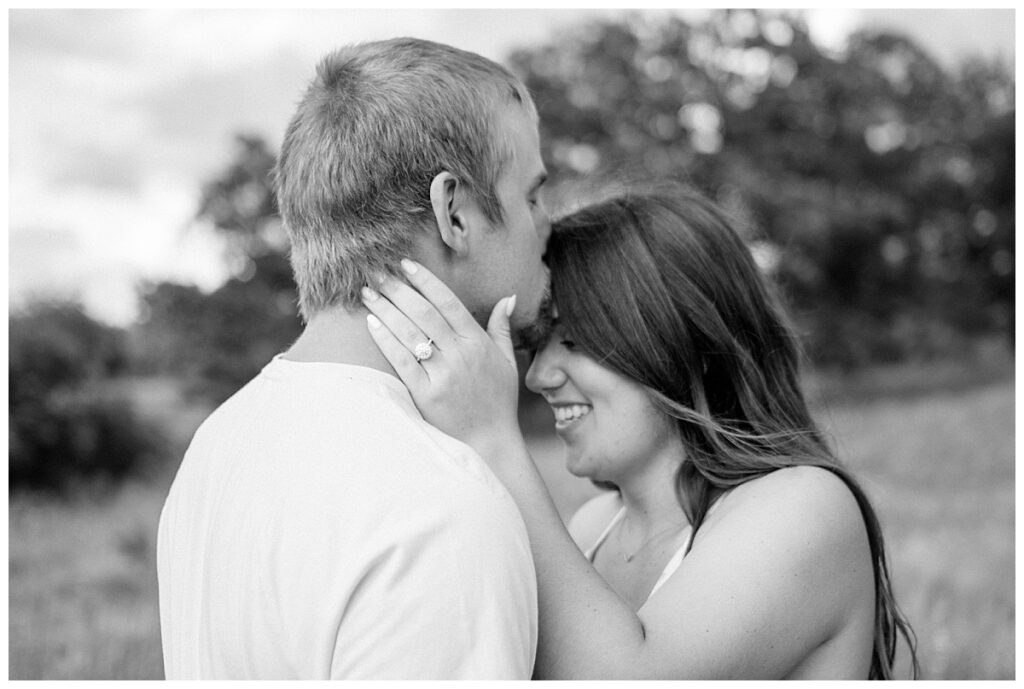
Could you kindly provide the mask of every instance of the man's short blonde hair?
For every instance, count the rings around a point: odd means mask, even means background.
[[[473,53],[425,40],[402,38],[343,47],[323,58],[286,131],[275,173],[278,206],[291,242],[291,262],[298,287],[300,312],[307,321],[317,312],[334,305],[354,306],[359,303],[359,289],[374,274],[392,271],[400,258],[409,254],[415,232],[433,224],[429,185],[438,172],[451,171],[492,222],[503,218],[495,187],[503,165],[512,156],[510,138],[499,125],[508,106],[524,108],[536,120],[536,110],[524,85],[502,66]]]

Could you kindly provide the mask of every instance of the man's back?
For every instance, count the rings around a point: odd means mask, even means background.
[[[158,549],[161,621],[167,678],[441,678],[528,679],[532,668],[536,639],[536,587],[525,529],[510,497],[473,451],[424,423],[398,379],[368,368],[326,363],[298,363],[279,358],[203,423],[185,457],[161,515]]]

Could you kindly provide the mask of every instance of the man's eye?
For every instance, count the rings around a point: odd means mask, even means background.
[[[576,345],[574,341],[567,339],[560,340],[560,344],[567,349],[571,350],[575,349]]]

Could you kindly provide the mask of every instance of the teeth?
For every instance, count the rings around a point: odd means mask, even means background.
[[[584,405],[570,405],[566,406],[560,406],[554,408],[555,419],[559,422],[566,422],[576,420],[590,412],[591,407]]]

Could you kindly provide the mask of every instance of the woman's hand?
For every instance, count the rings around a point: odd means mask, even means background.
[[[370,335],[406,386],[424,418],[434,426],[469,445],[486,457],[485,450],[506,441],[522,443],[516,414],[518,389],[517,369],[511,341],[509,320],[515,304],[515,295],[500,300],[493,309],[486,332],[481,328],[455,294],[424,266],[404,259],[402,266],[413,288],[389,276],[379,286],[379,292],[367,287],[363,291],[363,304],[372,312],[367,318]],[[422,348],[419,359],[415,354],[418,345]],[[433,345],[424,348],[429,339]]]

